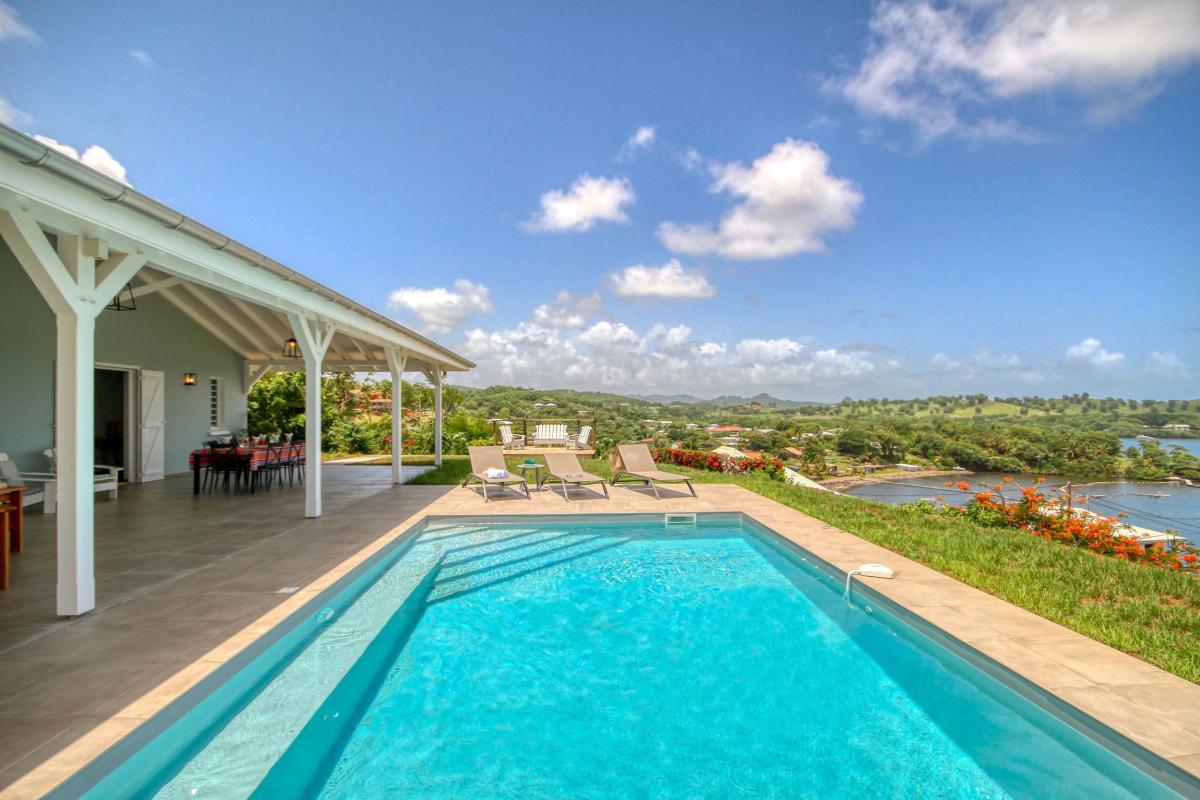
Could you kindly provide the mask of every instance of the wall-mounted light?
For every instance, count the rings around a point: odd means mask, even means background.
[[[193,386],[197,385],[197,374],[195,373],[185,372],[183,376],[183,384],[187,386]]]
[[[298,341],[294,338],[289,338],[285,341],[282,353],[282,358],[298,359],[303,358],[299,348]]]

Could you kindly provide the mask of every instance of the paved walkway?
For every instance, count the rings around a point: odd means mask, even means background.
[[[534,492],[532,502],[511,492],[486,505],[474,490],[437,486],[391,486],[384,467],[336,466],[326,470],[325,517],[304,520],[301,491],[272,492],[268,495],[192,498],[187,477],[129,489],[117,503],[97,502],[97,563],[105,609],[66,624],[53,620],[53,530],[44,520],[31,515],[29,551],[16,559],[13,591],[0,594],[0,626],[53,626],[0,654],[0,786],[5,797],[37,797],[49,790],[366,558],[427,516],[692,511],[741,511],[842,569],[879,561],[896,568],[896,580],[872,582],[871,586],[963,641],[1189,771],[1200,774],[1200,687],[1107,647],[844,532],[733,485],[697,485],[698,498],[682,495],[659,501],[637,489],[616,488],[610,501],[580,492],[569,505],[555,492]]]

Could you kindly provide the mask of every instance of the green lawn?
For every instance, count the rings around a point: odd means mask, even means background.
[[[1050,542],[1019,531],[980,527],[969,522],[786,485],[762,476],[736,476],[672,467],[673,471],[691,474],[697,482],[737,484],[921,563],[1000,598],[1194,682],[1200,683],[1200,578],[1135,564]],[[458,484],[470,469],[465,457],[447,457],[442,466],[409,482],[416,484]],[[583,468],[600,476],[612,475],[607,460],[584,459]],[[511,467],[520,459],[508,458]]]

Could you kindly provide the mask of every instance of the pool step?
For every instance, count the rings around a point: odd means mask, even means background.
[[[551,569],[619,544],[625,540],[585,534],[560,534],[543,537],[524,538],[518,543],[506,542],[505,546],[496,548],[485,545],[472,554],[446,558],[426,602],[433,604],[547,569]]]

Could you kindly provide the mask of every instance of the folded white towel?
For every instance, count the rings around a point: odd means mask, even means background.
[[[484,476],[489,479],[495,480],[496,479],[502,479],[510,477],[510,473],[505,469],[493,468],[489,468],[484,471]]]

